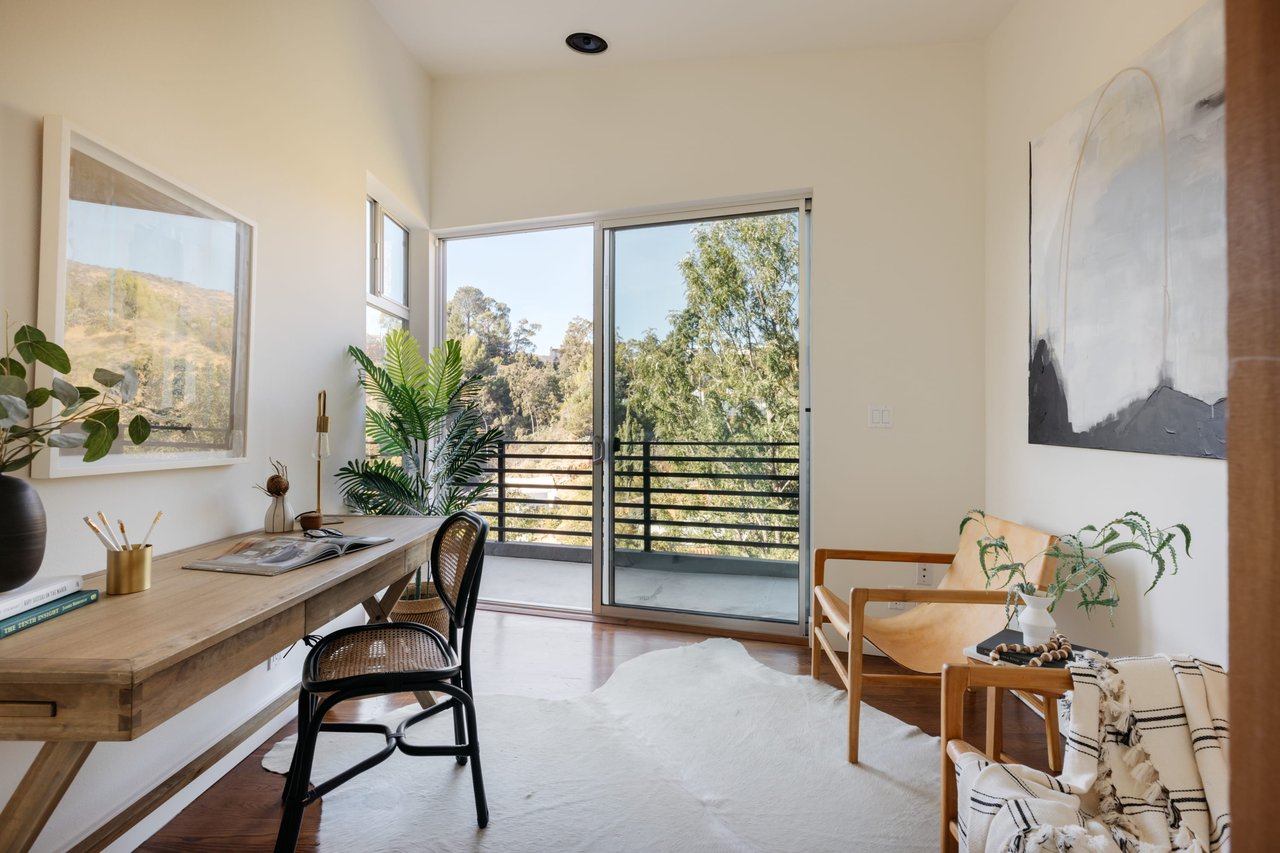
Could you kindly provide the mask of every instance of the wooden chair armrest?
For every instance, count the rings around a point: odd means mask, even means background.
[[[895,588],[855,588],[850,591],[851,611],[860,602],[925,602],[963,604],[998,604],[1003,605],[1007,603],[1007,593],[1002,590],[955,590]]]
[[[817,548],[814,553],[814,583],[820,586],[823,582],[826,560],[912,563],[950,564],[954,560],[955,554],[918,552],[881,551]]]
[[[1013,666],[997,666],[982,664],[948,664],[943,669],[942,677],[944,695],[949,682],[957,685],[956,690],[989,687],[1037,692],[1061,693],[1072,689],[1071,675],[1068,669]]]

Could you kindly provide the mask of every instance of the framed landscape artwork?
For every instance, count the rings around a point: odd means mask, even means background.
[[[47,116],[44,125],[44,163],[38,325],[67,350],[73,369],[68,379],[75,385],[91,385],[94,367],[122,373],[123,419],[143,413],[153,426],[149,440],[140,447],[119,439],[106,458],[92,464],[83,463],[83,449],[51,449],[36,460],[35,476],[58,477],[234,463],[245,459],[249,331],[255,229],[253,224],[204,197],[138,165],[107,146],[89,138],[59,116]],[[56,416],[58,404],[54,399],[37,419]]]
[[[1226,248],[1224,116],[1224,28],[1222,0],[1212,0],[1131,66],[1119,70],[1098,90],[1031,143],[1029,439],[1031,443],[1225,459],[1226,381]]]

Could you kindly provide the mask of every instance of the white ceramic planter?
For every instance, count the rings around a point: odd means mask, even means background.
[[[1019,613],[1019,625],[1023,634],[1023,644],[1031,646],[1040,645],[1048,642],[1056,627],[1056,623],[1048,610],[1054,599],[1043,596],[1028,595],[1024,593],[1018,593],[1024,605]]]
[[[295,514],[284,495],[277,497],[273,497],[264,518],[264,532],[269,533],[281,533],[293,531]]]

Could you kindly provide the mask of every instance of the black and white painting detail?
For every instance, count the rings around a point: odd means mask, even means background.
[[[1222,0],[1212,0],[1133,65],[1119,71],[1096,92],[1031,143],[1029,439],[1031,443],[1225,459],[1227,301],[1224,120],[1224,33]]]

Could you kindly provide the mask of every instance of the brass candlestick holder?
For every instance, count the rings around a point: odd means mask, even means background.
[[[316,507],[314,511],[303,514],[299,519],[301,527],[305,530],[313,530],[322,527],[324,523],[322,505],[322,472],[324,460],[331,455],[329,433],[330,422],[327,413],[327,391],[322,390],[318,395],[315,441],[313,447],[312,458],[316,460]]]

